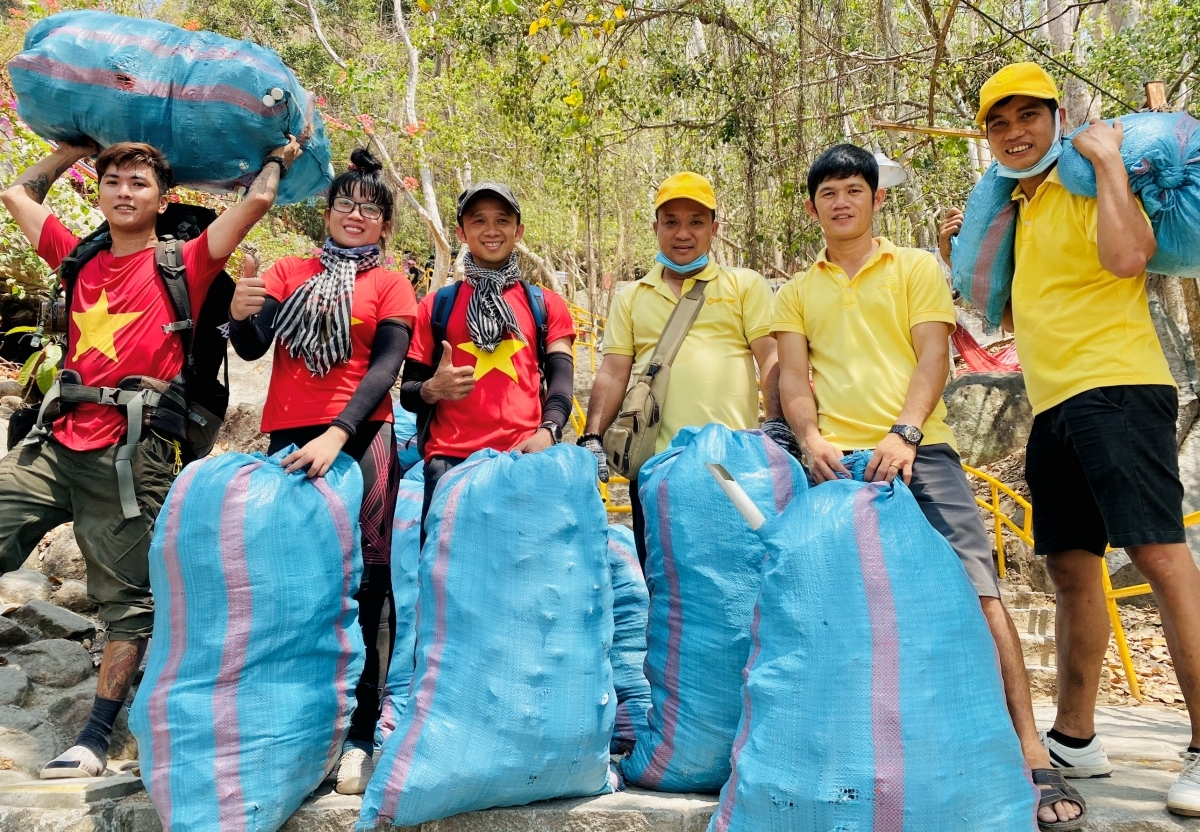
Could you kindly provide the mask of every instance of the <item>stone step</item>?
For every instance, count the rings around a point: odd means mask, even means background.
[[[1053,635],[1055,612],[1054,608],[1025,608],[1023,609],[1009,609],[1010,615],[1019,634],[1046,635]]]
[[[1020,639],[1023,653],[1027,667],[1031,666],[1050,668],[1056,667],[1055,639],[1053,634],[1047,635],[1020,633]]]

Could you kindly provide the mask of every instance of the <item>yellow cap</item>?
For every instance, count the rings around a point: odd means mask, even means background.
[[[690,199],[701,204],[705,207],[715,211],[717,207],[716,197],[711,184],[708,179],[698,174],[685,171],[674,175],[665,180],[659,187],[654,204],[655,211],[668,201],[681,198]]]
[[[984,83],[980,92],[980,105],[975,121],[982,126],[986,126],[986,117],[991,108],[1000,100],[1014,95],[1024,95],[1040,99],[1059,101],[1060,97],[1055,82],[1047,72],[1037,64],[1032,62],[1021,62],[1008,65],[997,72]]]

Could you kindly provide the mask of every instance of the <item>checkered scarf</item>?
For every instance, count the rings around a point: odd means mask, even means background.
[[[494,352],[507,331],[524,343],[525,338],[511,306],[503,297],[503,292],[515,284],[520,278],[517,253],[513,252],[501,270],[484,269],[476,264],[471,254],[467,253],[464,259],[465,280],[475,289],[469,300],[466,312],[468,332],[472,342],[479,348],[489,353]]]
[[[377,267],[382,252],[378,245],[349,248],[338,247],[330,238],[325,241],[320,258],[324,270],[301,285],[283,304],[276,322],[276,335],[292,357],[302,356],[309,371],[319,377],[325,376],[333,366],[349,360],[352,350],[350,331],[353,294],[357,273]]]

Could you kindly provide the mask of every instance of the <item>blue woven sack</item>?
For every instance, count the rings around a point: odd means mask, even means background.
[[[608,558],[612,572],[613,592],[614,634],[610,658],[617,701],[615,724],[610,751],[618,755],[628,754],[634,748],[638,734],[646,731],[646,716],[651,700],[650,688],[643,667],[647,650],[646,637],[649,597],[636,550],[633,532],[628,526],[614,524],[609,526],[608,541]]]
[[[175,832],[202,832],[238,828],[270,832],[279,828],[321,782],[338,759],[349,724],[353,690],[363,669],[364,651],[355,596],[362,573],[358,518],[362,491],[362,476],[354,460],[341,453],[324,478],[310,479],[302,473],[286,474],[279,462],[295,445],[271,457],[229,453],[188,465],[171,488],[156,525],[149,557],[151,586],[155,598],[154,631],[144,676],[131,709],[130,728],[138,742],[143,780],[165,829]]]
[[[772,516],[808,487],[803,468],[761,431],[734,431],[715,424],[702,428],[684,428],[666,450],[647,461],[640,474],[640,495],[646,518],[647,555],[646,572],[650,601],[645,672],[653,693],[648,725],[622,770],[628,782],[651,789],[674,792],[717,792],[730,775],[730,754],[741,710],[742,673],[750,650],[750,625],[766,549],[758,536],[751,531],[704,466],[718,462],[736,477],[763,513]]]
[[[150,18],[129,18],[99,11],[69,11],[40,20],[26,34],[23,51],[7,63],[21,117],[38,135],[58,142],[90,138],[102,147],[124,141],[146,142],[161,150],[172,164],[177,183],[220,194],[251,184],[269,152],[285,144],[288,133],[297,136],[305,150],[281,183],[276,202],[281,205],[301,201],[324,192],[331,182],[330,145],[314,100],[275,52],[250,42],[233,40],[210,32],[192,32]]]
[[[969,194],[963,224],[958,234],[951,239],[953,285],[966,300],[983,313],[991,324],[999,326],[1004,308],[1010,297],[1015,266],[1014,251],[1017,205],[1011,198],[1016,181],[997,176],[997,166],[993,163]]]
[[[768,552],[751,630],[753,645],[746,671],[743,713],[733,751],[734,770],[711,821],[709,832],[845,830],[872,832],[926,832],[933,829],[990,832],[1036,829],[1037,797],[1008,713],[993,642],[972,583],[949,544],[926,520],[910,490],[899,479],[892,485],[838,479],[809,489],[759,530]],[[871,453],[865,452],[849,462],[859,481]]]
[[[1134,113],[1119,118],[1124,129],[1121,152],[1133,193],[1139,197],[1154,230],[1158,249],[1147,265],[1149,271],[1172,276],[1191,278],[1200,277],[1200,122],[1186,112],[1176,113]],[[1093,198],[1097,195],[1094,167],[1068,142],[1058,163],[1059,176],[1064,186],[1073,193]]]
[[[415,662],[416,620],[418,589],[417,575],[420,552],[420,515],[423,501],[424,485],[423,480],[405,479],[400,480],[393,524],[390,567],[395,615],[394,648],[390,660],[382,698],[382,709],[376,736],[377,743],[381,743],[390,735],[407,704]]]
[[[396,449],[400,461],[401,471],[406,472],[422,461],[417,442],[417,427],[416,414],[404,409],[398,401],[393,404],[394,425]]]
[[[559,444],[537,454],[482,450],[442,477],[427,518],[428,537],[418,567],[419,601],[415,668],[409,702],[384,750],[364,797],[359,829],[374,829],[379,822],[409,827],[470,811],[561,797],[594,795],[612,790],[608,765],[616,702],[608,656],[613,634],[612,580],[607,555],[607,517],[595,481],[595,461],[585,449]]]

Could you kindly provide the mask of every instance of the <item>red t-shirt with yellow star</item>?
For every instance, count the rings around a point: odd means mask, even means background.
[[[138,375],[170,381],[182,371],[184,356],[180,337],[163,332],[163,326],[176,320],[171,302],[156,265],[154,247],[119,257],[104,250],[81,268],[71,300],[67,350],[64,367],[79,372],[83,385],[115,387],[123,378]],[[97,450],[120,442],[128,429],[126,417],[120,408],[82,402],[53,424],[54,438],[75,451]],[[206,233],[184,245],[183,252],[192,309],[199,309],[211,284],[224,267],[226,261],[210,258]],[[43,226],[37,253],[53,269],[80,242],[55,216],[49,216]]]
[[[452,346],[452,361],[455,366],[474,366],[476,383],[471,393],[460,401],[441,400],[435,406],[425,453],[426,459],[435,456],[466,457],[484,447],[506,452],[529,438],[542,422],[541,379],[537,358],[537,338],[535,322],[523,287],[518,282],[504,292],[504,296],[514,311],[524,337],[524,343],[508,334],[491,355],[479,349],[470,341],[465,313],[473,288],[465,281],[460,287],[446,327],[446,339]],[[429,293],[420,303],[413,337],[408,355],[410,359],[432,366],[433,350],[431,318],[435,293]],[[572,318],[563,298],[548,290],[544,290],[548,323],[547,344],[565,337],[574,339],[575,332]]]
[[[388,319],[414,319],[417,314],[417,303],[412,285],[403,274],[380,267],[358,273],[355,281],[351,309],[351,356],[348,361],[333,367],[322,378],[309,371],[302,356],[292,357],[286,347],[276,341],[270,385],[260,429],[266,433],[287,428],[327,425],[339,416],[367,373],[378,323]],[[267,294],[283,303],[303,284],[324,270],[319,258],[293,257],[280,259],[263,274]],[[394,422],[391,397],[386,395],[368,421]]]

